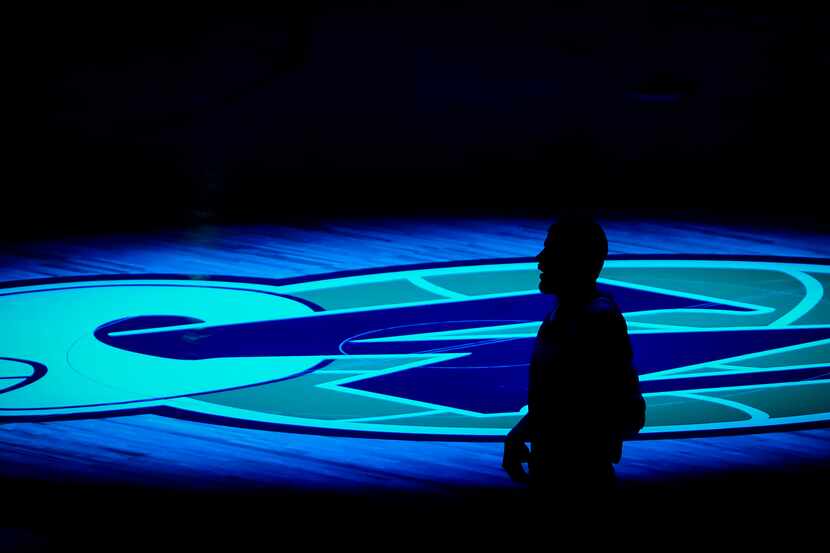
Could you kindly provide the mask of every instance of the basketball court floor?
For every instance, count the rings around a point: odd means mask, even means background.
[[[473,513],[519,517],[525,491],[500,469],[503,436],[526,410],[527,357],[540,321],[554,304],[538,292],[535,261],[550,220],[528,218],[368,218],[289,226],[207,226],[188,229],[5,244],[0,259],[0,475],[5,486],[4,516],[11,526],[33,528],[53,539],[68,532],[81,544],[105,519],[138,529],[197,515],[202,520],[255,520],[324,529],[338,523],[375,525],[405,511],[413,529]],[[786,517],[826,494],[830,460],[830,237],[819,232],[768,225],[622,218],[604,221],[611,253],[600,280],[625,313],[648,406],[647,424],[638,440],[627,443],[618,469],[620,501],[668,518],[682,510],[698,528],[714,516]],[[591,389],[568,391],[583,397],[586,411],[592,408]]]

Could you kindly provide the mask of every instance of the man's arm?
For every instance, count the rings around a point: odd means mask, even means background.
[[[529,368],[528,411],[506,436],[505,440],[502,466],[514,482],[524,483],[528,482],[528,476],[521,463],[529,461],[530,451],[527,445],[531,440],[532,433],[531,428],[532,415],[536,396],[536,376],[532,362]]]
[[[505,440],[503,456],[502,467],[508,474],[513,481],[521,483],[526,483],[529,478],[521,463],[529,461],[530,451],[526,443],[529,439],[530,435],[530,418],[528,413],[521,419],[507,435]]]
[[[530,414],[528,413],[518,422],[508,434],[506,439],[511,440],[525,442],[530,442]]]
[[[622,439],[629,439],[634,437],[644,425],[645,405],[640,388],[639,379],[636,369],[633,364],[633,353],[626,323],[624,317],[618,313],[614,313],[609,327],[610,331],[607,337],[608,346],[604,351],[608,357],[604,361],[611,370],[611,387],[609,396],[611,411],[610,415],[615,422],[616,430]]]

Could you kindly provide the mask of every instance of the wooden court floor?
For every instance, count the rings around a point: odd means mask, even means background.
[[[110,516],[152,503],[152,512],[176,513],[180,508],[239,517],[283,512],[285,498],[302,499],[316,511],[335,504],[344,518],[370,503],[387,505],[464,508],[496,498],[502,507],[521,500],[523,492],[500,470],[501,444],[332,437],[229,427],[144,414],[99,419],[0,423],[0,476],[4,485],[5,519],[19,524],[50,524],[65,517]],[[227,275],[278,278],[395,265],[535,255],[541,246],[549,221],[538,219],[446,218],[337,220],[293,226],[208,226],[152,233],[93,236],[5,244],[0,252],[0,281],[66,276],[125,273],[174,273],[196,275]],[[743,509],[756,509],[765,498],[786,496],[791,501],[827,488],[830,459],[830,428],[739,436],[629,442],[618,470],[623,494],[671,505],[684,496],[714,503],[739,502]],[[776,226],[660,220],[619,219],[604,221],[612,254],[658,253],[760,255],[830,258],[830,235]],[[789,508],[774,500],[763,509],[783,513]]]

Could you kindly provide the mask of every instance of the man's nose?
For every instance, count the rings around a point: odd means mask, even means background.
[[[538,270],[543,271],[544,269],[544,249],[537,254],[535,258],[537,262],[537,266]]]

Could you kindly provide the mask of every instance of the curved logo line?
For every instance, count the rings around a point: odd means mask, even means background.
[[[539,323],[554,306],[552,299],[538,293],[535,262],[528,258],[411,266],[281,280],[165,275],[107,276],[3,283],[0,304],[3,326],[0,341],[0,387],[0,418],[23,420],[96,416],[152,409],[158,413],[236,425],[307,432],[446,439],[500,439],[526,409],[526,367]],[[626,317],[648,405],[648,419],[642,438],[758,431],[826,424],[830,419],[830,303],[823,290],[830,282],[830,266],[824,259],[629,257],[609,259],[599,284],[615,297]],[[591,386],[572,392],[584,394],[590,406]]]

